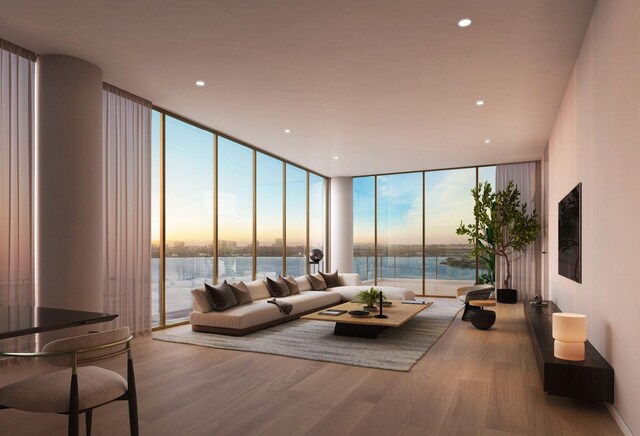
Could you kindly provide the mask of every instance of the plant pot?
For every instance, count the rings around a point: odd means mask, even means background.
[[[517,289],[497,289],[496,296],[498,304],[499,303],[509,304],[513,304],[517,303]]]
[[[374,305],[372,306],[365,306],[364,305],[363,310],[368,311],[372,310],[376,310],[378,308]]]

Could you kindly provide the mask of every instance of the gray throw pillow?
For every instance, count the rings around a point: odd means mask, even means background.
[[[280,277],[274,280],[268,277],[266,279],[266,284],[269,292],[272,297],[279,298],[285,297],[291,294],[288,286],[286,282]]]
[[[288,276],[290,277],[283,278],[289,289],[291,295],[297,294],[301,293],[298,285],[294,278],[292,276]]]
[[[326,273],[320,272],[321,275],[325,281],[327,288],[332,288],[340,286],[338,271],[337,270],[333,273]]]
[[[230,286],[226,282],[216,286],[211,286],[205,283],[206,292],[213,310],[218,311],[223,311],[238,305],[238,303]]]
[[[251,295],[249,290],[244,282],[241,281],[233,284],[229,284],[236,299],[239,306],[240,305],[247,304],[253,302]]]
[[[194,299],[201,310],[204,313],[212,311],[213,309],[210,302],[206,292],[204,289],[195,289],[191,291],[191,292]]]
[[[307,277],[312,287],[315,291],[324,291],[327,289],[327,285],[324,279],[319,273],[312,275],[308,275]]]

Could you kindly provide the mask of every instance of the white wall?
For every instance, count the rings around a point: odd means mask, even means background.
[[[588,315],[588,338],[615,369],[615,408],[632,432],[640,435],[640,369],[640,349],[638,338],[640,331],[638,271],[638,250],[640,246],[640,233],[637,228],[640,213],[640,72],[640,0],[599,0],[549,141],[549,268],[549,295],[563,311],[584,313]],[[557,216],[559,202],[578,182],[582,182],[582,272],[582,285],[558,275]]]
[[[330,259],[332,271],[338,270],[341,272],[351,272],[353,268],[353,179],[350,177],[337,177],[331,179],[330,222]]]

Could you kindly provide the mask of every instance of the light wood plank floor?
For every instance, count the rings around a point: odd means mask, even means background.
[[[377,370],[253,353],[239,352],[160,342],[145,338],[135,339],[134,356],[137,375],[141,431],[145,435],[446,435],[615,435],[621,433],[605,407],[547,395],[542,390],[525,325],[521,305],[497,305],[497,323],[491,331],[479,331],[457,318],[451,327],[409,373]],[[66,434],[66,416],[33,414],[10,410],[0,410],[0,435],[31,435]],[[128,433],[126,403],[113,403],[94,411],[94,435],[122,435]],[[0,369],[0,386],[46,369],[41,362]]]

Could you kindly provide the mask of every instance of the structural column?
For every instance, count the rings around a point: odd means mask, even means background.
[[[102,71],[96,66],[77,58],[60,55],[42,55],[37,59],[37,78],[36,209],[36,275],[37,297],[39,306],[92,311],[102,311],[105,266],[103,177],[102,116]]]
[[[332,271],[338,270],[341,272],[352,272],[353,268],[353,179],[350,177],[337,177],[331,179],[330,224],[330,259]]]

